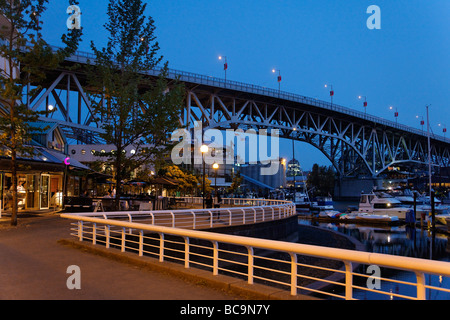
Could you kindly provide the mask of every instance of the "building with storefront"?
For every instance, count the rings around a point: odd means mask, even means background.
[[[19,211],[30,210],[37,211],[41,210],[62,208],[64,194],[69,192],[70,181],[73,181],[77,179],[75,172],[89,172],[90,169],[76,160],[71,158],[67,153],[67,143],[63,133],[58,124],[46,122],[39,122],[31,124],[33,127],[42,129],[32,134],[32,141],[29,143],[34,147],[34,152],[32,156],[18,156],[18,163],[17,179],[18,183],[18,205]],[[11,161],[7,150],[3,150],[5,155],[0,157],[0,207],[3,213],[11,210],[12,206],[12,184]]]

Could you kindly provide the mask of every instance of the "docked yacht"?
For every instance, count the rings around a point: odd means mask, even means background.
[[[361,196],[358,210],[355,214],[362,215],[371,215],[382,216],[397,217],[400,219],[406,219],[407,212],[412,209],[402,206],[401,202],[388,194],[384,192],[373,192],[368,194],[362,194]]]

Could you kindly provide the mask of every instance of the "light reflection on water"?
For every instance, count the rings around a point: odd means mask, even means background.
[[[428,230],[424,229],[401,226],[390,227],[380,226],[375,227],[350,224],[320,223],[312,222],[306,219],[299,219],[299,224],[314,225],[334,230],[356,239],[364,245],[366,251],[370,252],[412,257],[417,258],[438,260],[443,261],[450,261],[450,243],[447,235],[437,233],[433,236]],[[405,285],[396,283],[387,283],[383,281],[381,290],[388,292],[405,294],[415,296],[416,291],[415,287]],[[390,279],[395,279],[415,282],[415,275],[410,273],[405,272],[382,269],[382,276],[386,276]],[[375,299],[380,300],[394,298],[376,293],[354,290],[354,297],[358,299],[366,299],[370,300]],[[428,284],[450,288],[450,278],[446,277],[432,276],[427,276],[426,280]],[[436,300],[450,300],[450,293],[445,293],[427,290],[427,299]]]

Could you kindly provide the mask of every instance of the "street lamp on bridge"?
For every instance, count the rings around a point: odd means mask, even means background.
[[[395,110],[394,115],[396,123],[397,123],[397,119],[399,114],[397,109],[396,107]],[[395,109],[394,108],[393,106],[390,106],[389,109],[391,110]]]
[[[225,81],[226,83],[227,75],[227,71],[228,67],[227,58],[226,56],[219,56],[219,60],[224,60],[224,69],[225,77]]]
[[[278,71],[278,75],[277,79],[279,87],[279,92],[280,94],[281,86],[281,79],[282,81],[281,75],[281,71],[278,69],[272,69],[272,72],[275,73],[277,72],[275,71]]]
[[[424,129],[424,124],[425,124],[423,116],[421,116],[421,119],[420,124],[422,128],[422,134]],[[419,116],[419,115],[417,115],[416,117],[418,120]]]
[[[326,85],[323,87],[327,88],[330,87],[330,92],[331,104],[333,104],[333,98],[334,94],[333,85],[324,84]]]
[[[357,97],[361,100],[363,97],[364,99],[363,106],[366,114],[367,104],[368,106],[366,96],[361,96],[361,95]]]
[[[444,139],[445,139],[446,133],[447,131],[445,123],[444,125],[441,125],[441,124],[440,122],[438,125],[440,128],[441,126],[443,127],[443,131],[442,129],[444,135]]]

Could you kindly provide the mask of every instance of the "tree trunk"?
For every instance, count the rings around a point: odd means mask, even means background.
[[[11,226],[17,226],[17,214],[18,210],[17,195],[17,158],[16,151],[12,149],[11,160],[12,184],[12,207],[11,222]]]

